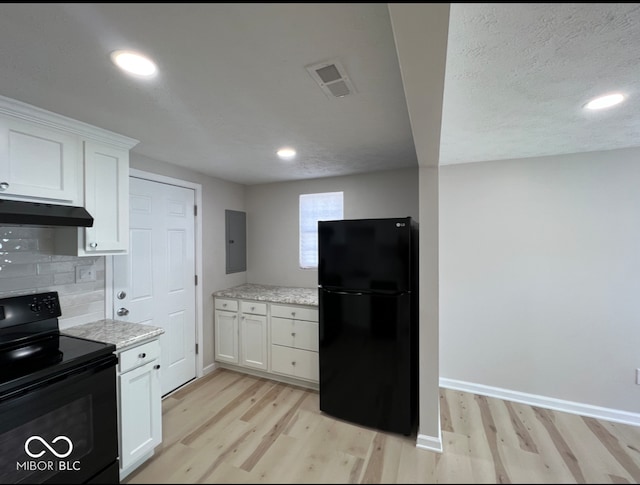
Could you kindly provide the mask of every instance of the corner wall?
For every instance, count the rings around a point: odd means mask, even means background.
[[[640,414],[640,386],[635,383],[636,368],[640,368],[640,148],[571,155],[440,166],[440,380],[518,393],[546,399],[568,401],[560,406],[574,403]]]

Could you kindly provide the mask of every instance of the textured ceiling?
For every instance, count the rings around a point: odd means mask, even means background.
[[[138,139],[134,152],[245,184],[338,175],[415,166],[417,162],[386,3],[280,4],[155,3],[35,4],[0,4],[0,94]],[[110,51],[128,47],[148,53],[159,64],[160,76],[152,82],[141,82],[122,74],[108,61]],[[304,67],[328,60],[340,61],[357,93],[343,98],[328,98]],[[274,154],[283,144],[297,148],[298,156],[294,162],[283,162]]]
[[[134,152],[232,181],[248,184],[349,174],[416,166],[417,161],[387,3],[98,3],[90,4],[4,3],[0,5],[0,94],[138,139]],[[451,4],[440,153],[441,164],[548,155],[639,146],[640,110],[637,85],[640,79],[640,4],[555,4],[455,4]],[[123,76],[109,61],[109,52],[122,48],[140,49],[152,56],[160,67],[160,76],[150,83]],[[330,60],[342,63],[357,92],[342,99],[326,97],[304,66]],[[601,112],[584,113],[582,106],[590,97],[614,90],[624,91],[630,98],[624,105]],[[295,146],[299,154],[294,162],[281,162],[274,152],[283,145]],[[422,40],[429,45],[428,31]]]
[[[506,3],[502,4],[451,4],[440,155],[440,165],[445,164],[563,154],[640,146],[640,3]],[[601,111],[585,111],[582,106],[594,96],[620,91],[628,96],[626,103]]]

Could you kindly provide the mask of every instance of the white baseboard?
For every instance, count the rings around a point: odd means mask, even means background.
[[[441,453],[443,452],[443,449],[441,435],[437,437],[430,436],[422,434],[418,434],[416,442],[416,447],[430,451]]]
[[[599,407],[576,402],[568,401],[520,392],[445,378],[440,378],[439,383],[440,387],[472,393],[530,405],[579,415],[589,417],[636,426],[640,426],[640,414],[608,408]]]
[[[217,367],[215,363],[213,363],[204,367],[202,373],[202,377],[203,377],[214,371]]]

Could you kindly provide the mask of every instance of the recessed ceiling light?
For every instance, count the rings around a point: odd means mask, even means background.
[[[599,97],[592,100],[585,105],[586,109],[595,110],[602,109],[613,106],[623,101],[626,98],[621,94],[617,93]]]
[[[131,74],[144,77],[153,77],[157,72],[156,65],[148,58],[136,52],[124,50],[119,50],[111,53],[111,59],[121,69]]]
[[[282,148],[277,151],[277,155],[282,159],[285,160],[289,160],[293,159],[296,155],[296,151],[294,149],[286,147],[287,148]]]

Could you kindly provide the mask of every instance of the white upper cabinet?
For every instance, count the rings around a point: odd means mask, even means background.
[[[92,227],[85,228],[80,240],[79,253],[92,254],[102,254],[106,251],[115,254],[128,251],[129,237],[129,151],[124,149],[102,143],[90,141],[84,141],[84,180],[85,208],[94,218],[94,223]]]
[[[134,139],[8,98],[0,96],[0,198],[67,205],[84,206],[95,221],[91,228],[57,227],[55,237],[56,251],[60,254],[67,254],[80,256],[93,255],[124,254],[128,252],[129,218],[129,151],[139,142]]]
[[[81,205],[82,195],[80,183],[81,177],[81,140],[78,135],[14,118],[0,116],[0,197],[25,200],[44,201],[68,205]]]

